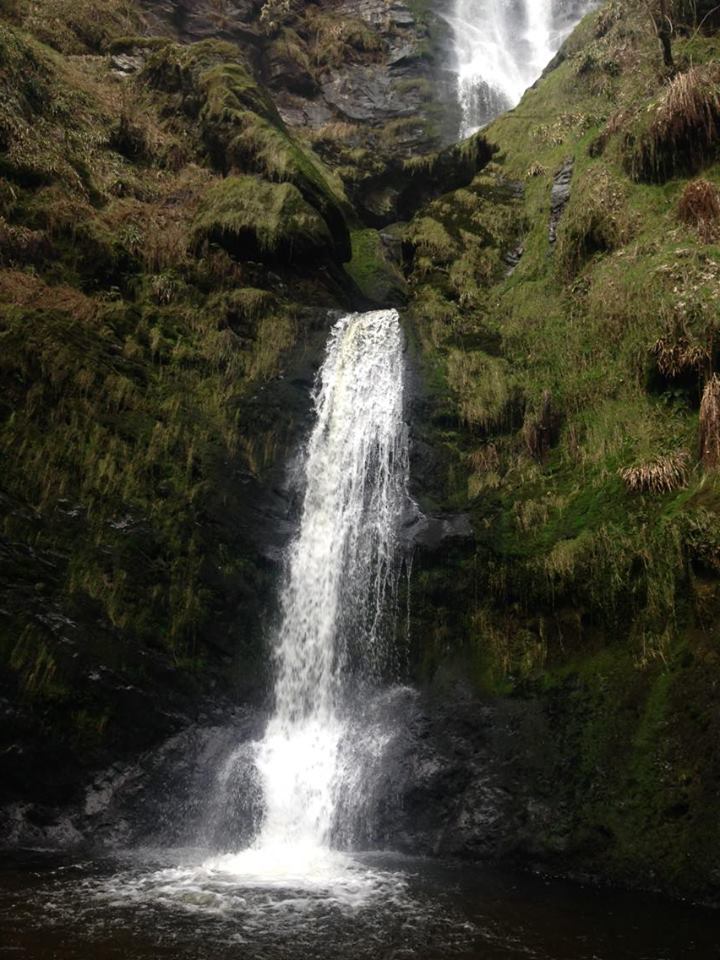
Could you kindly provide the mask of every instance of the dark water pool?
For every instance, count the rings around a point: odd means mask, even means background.
[[[22,960],[149,960],[153,958],[208,960],[440,960],[447,957],[486,960],[707,960],[720,956],[720,915],[714,911],[671,903],[651,896],[630,895],[512,873],[505,870],[384,855],[334,856],[313,865],[310,877],[277,866],[268,880],[244,858],[203,859],[197,851],[164,851],[97,859],[64,859],[36,852],[3,856],[0,871],[0,956]]]

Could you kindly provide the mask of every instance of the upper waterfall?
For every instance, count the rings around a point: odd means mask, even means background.
[[[452,28],[454,60],[462,118],[461,137],[468,136],[501,112],[515,105],[525,91],[539,76],[575,24],[594,4],[594,0],[452,0],[448,19]]]

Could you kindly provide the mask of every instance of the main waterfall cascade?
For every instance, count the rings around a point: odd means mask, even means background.
[[[299,533],[289,552],[287,575],[281,598],[282,620],[276,644],[275,710],[259,748],[257,762],[265,804],[264,822],[257,847],[284,852],[323,849],[330,843],[341,780],[341,753],[350,702],[350,680],[355,688],[382,672],[389,655],[387,626],[396,602],[398,578],[397,525],[407,499],[408,443],[403,414],[403,342],[396,310],[347,315],[334,326],[315,392],[316,421],[304,457],[304,501]]]
[[[280,624],[274,646],[275,669],[274,712],[256,749],[255,763],[264,809],[262,825],[252,847],[240,853],[213,859],[212,867],[267,877],[311,875],[327,858],[334,832],[347,838],[349,825],[337,822],[340,810],[346,819],[361,797],[348,798],[348,788],[357,793],[361,779],[352,765],[358,758],[358,735],[350,734],[353,709],[372,682],[392,668],[392,640],[400,567],[397,527],[408,501],[408,435],[403,418],[404,344],[396,310],[346,315],[334,325],[314,392],[315,423],[304,453],[302,484],[304,496],[298,535],[289,548],[280,602]],[[365,755],[374,753],[364,730]],[[227,781],[227,764],[221,775]]]
[[[451,0],[448,18],[452,31],[452,41],[462,119],[461,137],[468,136],[503,111],[514,106],[527,88],[535,82],[579,19],[595,5],[595,0]]]

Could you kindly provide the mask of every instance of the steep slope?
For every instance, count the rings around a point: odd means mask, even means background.
[[[272,611],[280,547],[292,530],[294,498],[284,476],[285,464],[305,425],[311,385],[332,311],[370,303],[401,302],[406,295],[401,269],[391,255],[399,243],[376,229],[436,193],[469,180],[488,153],[480,141],[415,168],[405,166],[409,150],[441,144],[440,132],[429,127],[431,48],[425,14],[370,5],[355,17],[338,5],[159,3],[7,0],[0,9],[0,314],[2,565],[0,569],[0,692],[4,711],[1,789],[8,798],[62,801],[81,784],[80,770],[149,743],[186,720],[209,690],[258,698],[264,691],[263,631]],[[381,88],[359,108],[370,72]]]
[[[544,823],[528,811],[533,855],[629,881],[714,897],[720,838],[714,809],[720,784],[718,688],[719,541],[717,328],[720,317],[720,116],[717,17],[709,5],[694,17],[675,6],[672,68],[664,67],[660,43],[646,9],[616,0],[584,20],[534,90],[484,132],[498,152],[469,187],[443,196],[419,212],[404,235],[413,291],[410,314],[428,392],[419,406],[421,444],[445,451],[424,483],[426,499],[471,510],[477,545],[418,571],[413,602],[419,666],[440,685],[468,675],[489,695],[508,694],[540,705],[547,736],[557,749],[535,774],[538,801],[554,812]]]
[[[308,397],[292,380],[308,381],[308,359],[323,341],[327,309],[348,306],[355,290],[340,265],[350,257],[349,207],[341,183],[288,130],[236,44],[208,39],[190,46],[151,37],[123,38],[144,28],[140,11],[127,4],[105,4],[100,28],[94,6],[79,3],[66,14],[52,5],[16,5],[0,27],[1,195],[0,262],[3,489],[2,632],[3,692],[7,693],[3,787],[10,792],[62,794],[77,783],[76,763],[95,763],[97,748],[132,749],[170,728],[210,683],[257,688],[260,665],[260,614],[273,578],[273,542],[287,512],[273,467],[302,422]]]

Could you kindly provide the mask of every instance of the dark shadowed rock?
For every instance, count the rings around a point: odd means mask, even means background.
[[[554,176],[551,191],[551,207],[549,227],[549,239],[551,243],[555,243],[557,236],[557,229],[564,210],[570,198],[571,186],[574,164],[574,158],[567,158]]]
[[[420,548],[432,552],[451,541],[470,543],[474,540],[474,532],[469,514],[464,513],[452,514],[425,515],[419,512],[403,527],[401,535],[407,549]]]

